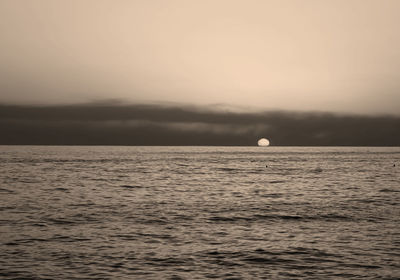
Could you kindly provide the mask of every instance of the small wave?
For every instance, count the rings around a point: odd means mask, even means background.
[[[310,216],[306,215],[302,216],[298,215],[285,215],[271,214],[269,215],[257,214],[253,216],[254,220],[278,220],[299,221],[313,221],[317,220],[330,221],[334,222],[339,220],[344,221],[351,221],[352,219],[351,217],[343,216],[344,215],[330,214],[320,215]]]
[[[46,220],[49,222],[57,225],[69,225],[77,223],[74,221],[63,219],[59,219],[51,218]]]
[[[400,192],[400,190],[390,189],[384,188],[386,189],[382,189],[378,191],[380,192]]]
[[[136,221],[142,223],[140,224],[153,225],[166,225],[170,222],[166,219],[160,218],[151,218],[135,219],[135,217],[132,218],[136,220]],[[128,218],[129,220],[129,217]]]
[[[82,203],[77,204],[75,203],[66,205],[69,207],[88,207],[93,206],[96,204],[92,202],[86,202],[88,203]]]
[[[43,223],[33,223],[32,226],[37,227],[47,227],[47,225]]]
[[[354,220],[350,217],[337,214],[326,214],[324,215],[316,216],[315,218],[319,219],[328,220],[336,220],[349,221]]]
[[[212,260],[217,259],[228,259],[232,260],[245,257],[246,255],[247,254],[243,251],[228,251],[210,250],[206,250],[208,251],[203,251],[198,254],[201,258],[201,256],[205,256],[208,258],[212,258]]]
[[[323,258],[326,257],[335,257],[339,258],[342,256],[336,254],[328,253],[327,251],[319,249],[314,248],[298,247],[292,247],[288,248],[290,249],[289,251],[285,251],[283,252],[284,254],[295,255],[310,255],[310,256]]]
[[[269,198],[278,198],[283,197],[283,194],[279,193],[272,193],[268,194],[261,194],[260,197]]]
[[[381,268],[380,266],[365,264],[359,264],[355,263],[357,264],[341,264],[347,267],[356,268],[360,268],[373,269],[377,269]]]
[[[144,188],[143,186],[135,185],[122,185],[119,187],[129,189],[137,189]]]
[[[216,216],[212,216],[214,217],[210,217],[209,220],[215,222],[229,222],[244,221],[248,221],[252,219],[248,217],[230,217]]]
[[[7,189],[0,188],[0,193],[7,193],[12,194],[10,193],[15,193],[15,191]]]
[[[190,258],[186,258],[184,259],[171,257],[165,258],[147,257],[148,258],[144,258],[144,262],[150,265],[154,265],[155,264],[158,266],[165,266],[163,267],[172,266],[178,266],[189,265],[193,264],[193,262]]]
[[[253,256],[249,257],[246,257],[241,260],[250,263],[269,264],[279,264],[288,263],[292,263],[296,262],[295,260],[280,258],[274,257],[268,258],[266,257]]]
[[[177,166],[184,166],[182,167],[192,166],[190,164],[182,163],[176,163]]]
[[[238,171],[240,169],[232,168],[219,168],[216,170],[228,172]]]
[[[272,198],[278,198],[283,197],[283,194],[279,193],[266,193],[268,194],[264,194],[260,195],[261,197]]]
[[[131,241],[139,239],[135,236],[131,234],[119,234],[112,236],[115,237],[125,241]]]
[[[108,179],[102,178],[91,178],[92,181],[98,181],[103,182],[108,181]]]
[[[68,189],[66,188],[58,187],[53,190],[62,191],[68,191]]]
[[[4,245],[9,246],[16,246],[20,245],[16,242],[6,242],[8,243],[4,243]]]
[[[9,242],[12,243],[17,243],[17,245],[33,243],[34,242],[47,242],[51,241],[49,239],[41,238],[25,238],[27,239],[22,239],[14,240],[14,242]]]
[[[292,220],[300,220],[306,218],[304,217],[303,217],[295,215],[273,215],[275,214],[267,215],[257,214],[253,216],[255,217],[253,218],[260,219],[258,220],[263,219],[271,220],[275,219]]]
[[[354,202],[367,203],[367,204],[372,203],[378,202],[376,201],[378,200],[367,198],[363,199],[353,199],[348,201]]]
[[[311,171],[314,173],[321,173],[323,171],[322,168],[318,168],[320,167],[316,168],[313,170]]]

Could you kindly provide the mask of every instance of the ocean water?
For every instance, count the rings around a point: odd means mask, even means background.
[[[400,279],[400,148],[306,147],[97,147],[0,146],[0,279],[311,279]]]

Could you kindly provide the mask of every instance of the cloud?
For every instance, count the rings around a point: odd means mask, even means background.
[[[308,113],[279,111],[259,112],[248,112],[220,111],[213,109],[186,106],[136,105],[127,105],[120,103],[87,104],[54,106],[30,106],[0,105],[0,144],[78,145],[245,145],[253,146],[261,136],[270,139],[272,145],[317,146],[335,145],[340,146],[398,146],[400,142],[400,116],[377,116],[343,115],[324,113]]]

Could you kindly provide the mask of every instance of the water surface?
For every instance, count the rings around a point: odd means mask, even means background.
[[[0,146],[0,238],[0,275],[2,279],[200,279],[211,278],[234,279],[391,279],[400,277],[400,148],[356,148],[348,147],[314,148],[286,147],[103,147]]]

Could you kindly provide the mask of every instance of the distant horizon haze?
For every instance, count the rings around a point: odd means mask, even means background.
[[[0,144],[7,145],[119,145],[164,146],[256,146],[259,138],[266,138],[271,142],[271,146],[400,146],[400,116],[390,115],[364,115],[312,112],[266,111],[237,111],[198,106],[110,103],[109,102],[51,106],[15,105],[0,104]]]

